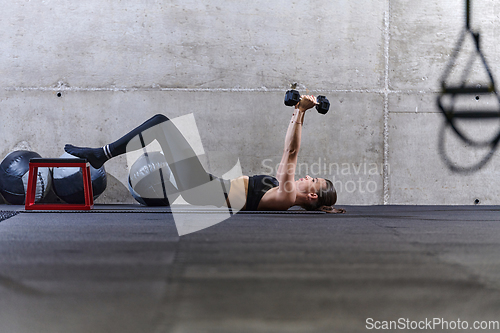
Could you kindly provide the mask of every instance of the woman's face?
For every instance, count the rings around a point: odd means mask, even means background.
[[[313,178],[308,175],[304,178],[301,178],[296,181],[296,187],[300,192],[309,193],[317,193],[318,191],[326,186],[326,180],[322,178]]]

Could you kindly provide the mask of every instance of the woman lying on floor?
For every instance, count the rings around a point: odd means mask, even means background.
[[[300,206],[307,210],[318,210],[334,213],[345,213],[344,209],[334,209],[333,206],[337,199],[337,193],[331,181],[323,178],[312,178],[308,176],[295,180],[295,174],[301,139],[301,133],[306,111],[316,105],[316,97],[309,96],[302,96],[300,101],[296,106],[286,133],[284,150],[279,168],[275,177],[265,175],[243,176],[230,180],[220,179],[206,172],[192,148],[182,134],[165,115],[156,115],[118,140],[101,148],[83,148],[70,145],[65,145],[65,151],[72,155],[87,159],[94,168],[99,168],[109,159],[134,150],[141,149],[156,139],[160,144],[169,167],[174,177],[177,188],[184,200],[193,205],[209,205],[233,207],[235,202],[241,202],[239,209],[248,211],[263,210],[287,210],[293,206]],[[211,193],[224,193],[222,197]]]

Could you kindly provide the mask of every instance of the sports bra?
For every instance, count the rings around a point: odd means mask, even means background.
[[[262,198],[266,192],[275,187],[279,186],[278,180],[274,177],[266,175],[255,175],[249,177],[247,194],[246,201],[246,206],[245,210],[250,211],[256,211],[259,204]]]

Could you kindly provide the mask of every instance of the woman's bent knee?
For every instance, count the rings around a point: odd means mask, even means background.
[[[151,122],[156,123],[154,124],[159,124],[161,123],[169,120],[165,115],[161,114],[157,114],[148,120]]]

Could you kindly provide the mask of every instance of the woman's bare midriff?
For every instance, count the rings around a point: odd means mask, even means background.
[[[231,185],[227,201],[226,200],[227,205],[231,207],[232,209],[237,211],[245,209],[246,205],[246,200],[248,189],[249,176],[241,176],[237,178],[232,180],[231,181]]]

